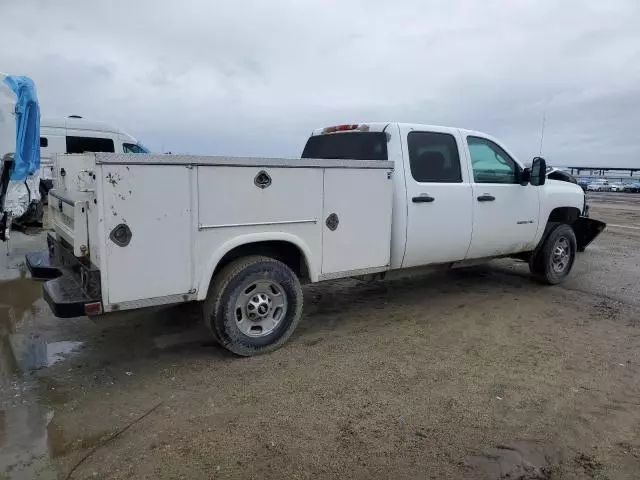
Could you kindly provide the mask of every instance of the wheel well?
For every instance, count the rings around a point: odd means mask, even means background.
[[[309,271],[303,252],[295,245],[286,241],[262,241],[238,246],[226,253],[218,263],[214,272],[213,276],[217,275],[218,272],[231,262],[242,257],[254,255],[260,255],[270,257],[280,261],[285,264],[302,280],[307,280],[309,277]]]
[[[553,210],[550,214],[547,223],[565,223],[571,225],[580,217],[580,210],[575,207],[558,207]]]

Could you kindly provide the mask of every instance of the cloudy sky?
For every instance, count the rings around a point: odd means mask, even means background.
[[[31,75],[38,87],[44,117],[74,114],[114,123],[156,151],[297,156],[313,127],[361,121],[403,121],[452,125],[484,131],[499,137],[524,161],[538,154],[543,111],[547,113],[543,155],[554,165],[640,166],[640,2],[636,0],[400,0],[396,2],[373,0],[115,0],[0,0],[0,72]]]

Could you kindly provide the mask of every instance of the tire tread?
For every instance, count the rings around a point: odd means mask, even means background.
[[[295,275],[287,265],[273,258],[259,255],[253,255],[234,260],[222,269],[216,276],[209,289],[208,294],[203,306],[203,311],[205,322],[215,340],[222,346],[233,353],[242,356],[251,356],[274,351],[287,341],[292,334],[300,319],[303,305],[303,295],[301,286]],[[232,335],[225,335],[220,329],[220,322],[215,322],[214,315],[222,311],[224,294],[229,285],[237,276],[249,267],[266,262],[274,264],[280,268],[286,269],[296,280],[293,286],[299,301],[295,302],[297,306],[291,325],[278,339],[269,345],[257,347],[245,345]]]
[[[530,270],[536,280],[544,284],[551,285],[555,285],[562,282],[571,272],[577,251],[577,243],[575,235],[570,225],[563,223],[554,223],[547,224],[547,232],[544,237],[543,243],[529,262]],[[550,271],[548,259],[551,254],[551,250],[556,241],[557,237],[562,234],[568,235],[572,250],[572,255],[571,264],[566,272],[559,277],[554,272]]]

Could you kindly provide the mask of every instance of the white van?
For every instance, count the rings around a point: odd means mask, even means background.
[[[138,142],[135,138],[113,126],[103,122],[88,120],[76,115],[65,118],[42,118],[40,124],[40,149],[41,153],[40,188],[41,195],[45,198],[48,191],[52,185],[52,174],[54,155],[62,153],[108,152],[113,153],[150,153],[148,149]]]
[[[40,119],[40,131],[36,130],[40,111],[34,84],[28,77],[9,75],[0,73],[0,190],[4,192],[0,197],[0,237],[6,228],[7,223],[24,224],[40,223],[42,218],[42,205],[46,202],[48,190],[52,187],[52,173],[53,159],[56,154],[95,152],[130,153],[149,153],[147,149],[138,143],[135,138],[105,123],[89,121],[75,115],[60,119]],[[18,148],[27,156],[28,166],[21,161],[18,178],[11,179],[13,156]],[[36,159],[34,155],[39,136],[41,163],[38,173],[33,171]],[[16,131],[18,126],[22,131],[19,138]]]

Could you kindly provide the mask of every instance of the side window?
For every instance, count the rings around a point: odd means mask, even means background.
[[[115,152],[113,140],[108,138],[80,137],[68,136],[66,138],[66,143],[67,153],[101,152]]]
[[[123,152],[126,153],[144,154],[149,153],[149,151],[145,149],[145,148],[138,144],[127,143],[123,143]]]
[[[40,137],[40,147],[46,148],[47,146],[48,148],[48,138],[44,137]]]
[[[455,138],[451,134],[431,132],[414,132],[409,133],[407,138],[411,173],[414,179],[418,182],[462,183],[461,169],[458,150]]]
[[[471,158],[474,180],[477,183],[492,183],[511,184],[518,183],[517,166],[515,162],[503,149],[493,142],[484,138],[469,136],[467,139]]]

